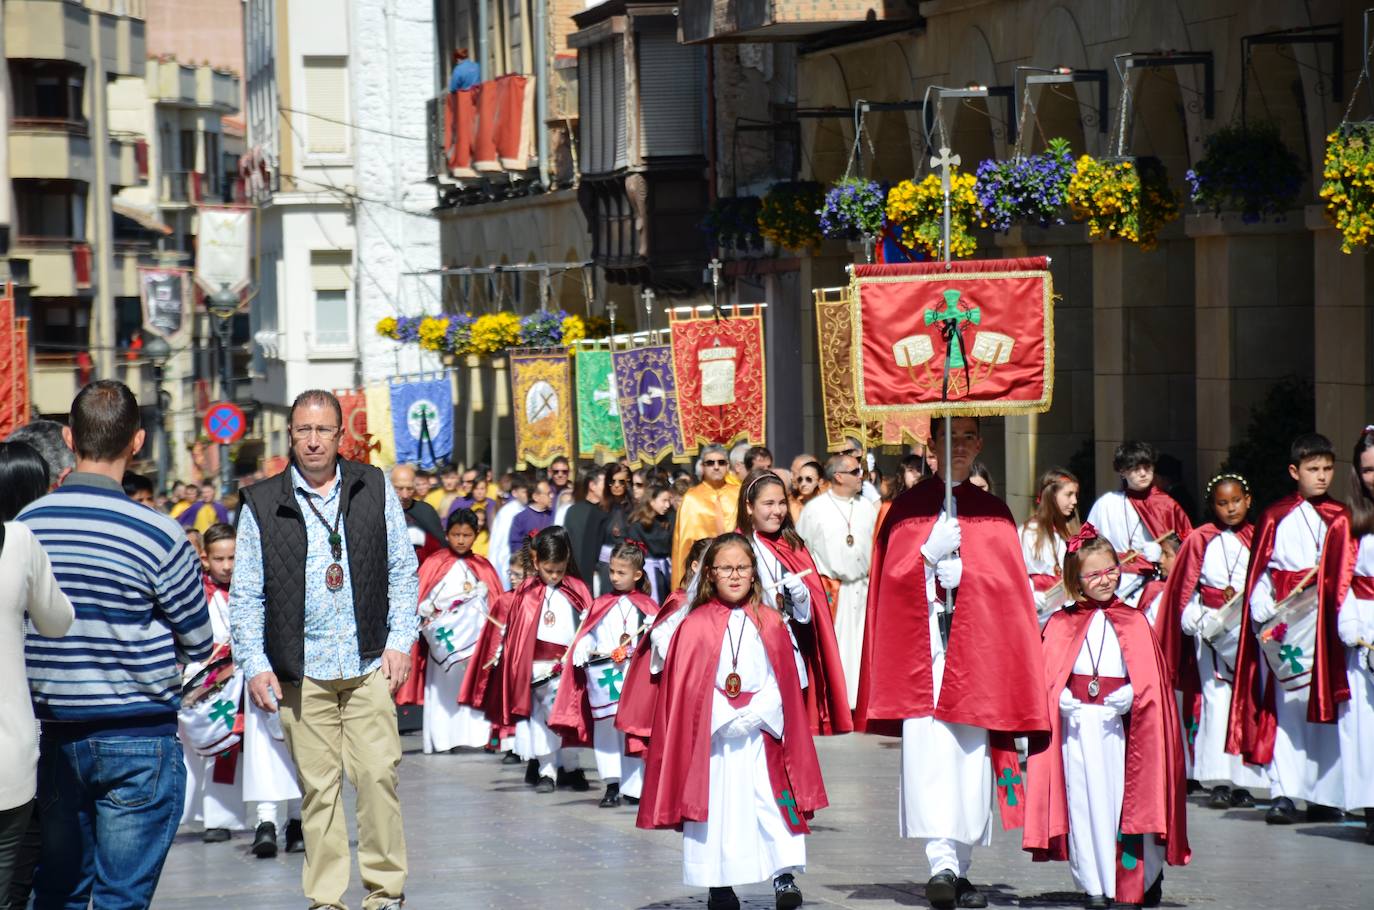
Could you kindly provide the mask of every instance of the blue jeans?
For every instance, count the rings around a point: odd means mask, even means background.
[[[185,796],[185,773],[181,745],[173,735],[148,737],[92,738],[63,743],[42,738],[38,774],[38,798],[42,820],[42,848],[34,892],[34,910],[85,910],[90,903],[101,910],[142,910],[150,905],[161,871],[178,827]]]

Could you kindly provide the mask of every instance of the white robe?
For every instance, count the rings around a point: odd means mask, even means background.
[[[243,831],[247,826],[247,809],[244,799],[244,755],[240,753],[236,762],[233,783],[217,783],[213,779],[216,758],[212,756],[201,756],[187,746],[183,751],[183,762],[186,769],[186,792],[181,823],[188,824],[202,820],[206,829],[219,828]],[[207,600],[214,644],[226,644],[230,642],[228,597],[217,589]]]
[[[1064,733],[1061,745],[1069,816],[1069,866],[1076,885],[1090,895],[1116,896],[1116,850],[1125,785],[1126,736],[1122,719],[1113,709],[1086,704],[1064,719]],[[1128,672],[1115,630],[1102,610],[1095,610],[1071,672],[1091,676],[1094,672],[1091,652],[1098,655],[1097,672],[1102,677],[1128,677]],[[1163,849],[1152,834],[1144,838],[1144,883],[1148,889],[1163,868]]]
[[[560,760],[561,739],[548,724],[560,680],[556,677],[531,690],[531,716],[518,721],[516,727],[516,752],[523,758],[536,758],[541,761],[541,772]],[[577,629],[578,618],[571,603],[559,589],[545,586],[537,622],[536,640],[563,646],[570,645]],[[536,679],[548,674],[554,667],[555,661],[533,661],[532,678]],[[552,625],[545,624],[542,616],[551,609],[556,619]]]
[[[445,575],[418,605],[420,615],[427,621],[449,610],[463,611],[462,621],[453,628],[456,659],[442,666],[432,659],[425,666],[424,707],[422,719],[422,741],[424,753],[445,752],[458,747],[480,747],[487,745],[492,725],[480,711],[456,702],[473,651],[486,620],[480,615],[488,611],[488,593],[462,558],[457,559]]]
[[[487,557],[493,566],[506,590],[510,589],[509,567],[511,552],[509,537],[512,524],[515,518],[526,506],[517,499],[513,499],[500,507],[492,520],[488,536],[489,540]]]
[[[826,492],[814,498],[803,507],[798,522],[798,532],[806,543],[819,572],[840,582],[834,616],[834,627],[851,710],[856,707],[867,604],[870,568],[877,511],[869,501],[861,497],[846,501]]]
[[[624,755],[625,735],[615,727],[615,719],[618,709],[618,703],[596,713],[604,715],[593,720],[593,749],[599,777],[605,782],[617,782],[633,774],[638,782],[638,772],[642,766],[641,758]],[[618,647],[623,634],[633,634],[642,624],[643,616],[628,597],[622,596],[592,629],[584,635],[578,647],[592,654],[608,654]],[[638,789],[627,795],[638,796]],[[635,646],[632,642],[630,654]]]
[[[1192,775],[1194,779],[1211,785],[1226,784],[1248,789],[1268,787],[1268,780],[1262,768],[1245,763],[1240,756],[1226,753],[1225,746],[1232,694],[1231,674],[1213,649],[1198,633],[1199,622],[1209,609],[1202,605],[1199,594],[1194,592],[1182,611],[1181,628],[1185,635],[1193,636],[1202,692],[1202,708],[1194,744]],[[1232,531],[1227,530],[1213,538],[1208,544],[1203,556],[1200,584],[1225,590],[1228,586],[1243,591],[1250,553]]]
[[[1086,520],[1096,528],[1100,536],[1106,537],[1119,554],[1131,551],[1142,552],[1145,545],[1153,540],[1141,517],[1127,496],[1121,490],[1103,494],[1094,504]],[[1124,572],[1120,576],[1117,592],[1127,605],[1136,606],[1142,587],[1140,575]]]
[[[1366,661],[1369,652],[1357,642],[1374,643],[1374,600],[1357,599],[1351,591],[1338,613],[1338,632],[1347,649],[1347,675],[1352,697],[1339,706],[1338,725],[1343,771],[1344,808],[1348,811],[1370,810],[1374,805],[1374,676]],[[1374,533],[1361,537],[1354,573],[1360,576],[1374,576]]]
[[[934,872],[942,871],[941,860],[958,852],[958,869],[949,869],[963,876],[967,871],[970,845],[990,845],[994,790],[987,729],[941,721],[929,716],[904,719],[902,727],[901,771],[899,793],[899,833],[902,837],[928,839],[927,854]],[[945,665],[945,648],[939,633],[934,570],[925,565],[934,698],[938,704]]]
[[[684,884],[700,887],[725,887],[765,881],[785,871],[801,871],[805,864],[805,836],[791,832],[782,818],[774,796],[766,761],[763,731],[755,731],[744,737],[727,739],[716,733],[739,713],[718,690],[713,695],[708,815],[706,822],[683,822],[683,854]],[[763,719],[766,730],[779,739],[784,734],[782,696],[757,629],[742,610],[733,610],[727,623],[727,633],[722,639],[715,684],[721,690],[729,673],[737,671],[743,683],[743,691],[756,693],[748,707]],[[738,666],[732,669],[730,638],[738,643]]]
[[[1294,691],[1279,690],[1276,701],[1277,726],[1273,760],[1268,770],[1272,796],[1303,800],[1327,806],[1340,806],[1344,800],[1339,734],[1336,724],[1308,724],[1307,715],[1310,687]],[[1324,539],[1326,526],[1319,513],[1306,501],[1280,521],[1275,532],[1274,550],[1256,585],[1256,590],[1272,597],[1273,587],[1269,568],[1305,572],[1317,564],[1320,554],[1318,539]],[[1271,618],[1255,609],[1256,596],[1251,594],[1252,627]],[[1274,685],[1266,660],[1257,654],[1267,685]]]
[[[1023,557],[1029,575],[1043,575],[1061,577],[1064,558],[1066,551],[1066,541],[1055,530],[1052,542],[1046,547],[1037,546],[1037,524],[1033,519],[1021,527],[1019,535]],[[1064,604],[1046,604],[1046,592],[1036,591],[1032,581],[1032,591],[1041,627],[1043,628],[1048,618]]]

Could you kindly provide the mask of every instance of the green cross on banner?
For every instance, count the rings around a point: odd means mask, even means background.
[[[1022,783],[1022,776],[1018,773],[1014,773],[1010,767],[1006,767],[1003,771],[1001,779],[997,781],[997,786],[1006,788],[1006,802],[1009,807],[1014,807],[1018,805],[1018,799],[1015,792],[1015,786]]]
[[[229,700],[216,700],[214,707],[209,716],[212,721],[223,721],[227,729],[232,731],[233,725],[233,719],[235,712],[235,704]]]
[[[981,322],[981,311],[979,307],[960,308],[958,304],[961,292],[953,289],[948,289],[942,292],[945,300],[944,310],[936,309],[927,310],[924,315],[924,324],[930,326],[939,323],[951,323],[955,331],[950,341],[948,366],[952,369],[963,369],[966,365],[961,342],[957,330],[959,323],[970,322],[976,325]]]
[[[777,799],[777,803],[782,807],[786,809],[789,823],[794,826],[800,824],[800,819],[795,810],[796,803],[789,791],[785,789]]]
[[[1302,672],[1302,665],[1300,659],[1303,655],[1303,648],[1289,644],[1284,644],[1279,651],[1279,659],[1283,661],[1288,661],[1291,665],[1291,672],[1295,674]]]
[[[602,673],[600,677],[600,682],[608,688],[613,701],[618,701],[620,696],[620,685],[623,681],[623,671],[619,670],[614,667],[607,667]]]
[[[1121,843],[1121,865],[1125,870],[1130,871],[1135,869],[1143,852],[1143,834],[1126,835],[1119,833],[1117,838]]]
[[[449,652],[452,652],[456,649],[452,643],[453,634],[452,630],[445,628],[441,628],[434,633],[435,638],[442,642]]]

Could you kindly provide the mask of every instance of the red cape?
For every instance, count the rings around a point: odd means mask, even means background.
[[[1154,630],[1175,687],[1186,692],[1189,684],[1198,674],[1195,648],[1185,647],[1181,626],[1182,613],[1188,602],[1198,590],[1207,546],[1226,530],[1214,522],[1207,522],[1197,527],[1182,544],[1171,573],[1166,583],[1164,594],[1156,618]],[[1235,531],[1237,538],[1247,549],[1252,545],[1254,526],[1247,522]]]
[[[658,694],[659,677],[651,673],[651,661],[647,635],[686,605],[685,591],[677,590],[667,596],[645,637],[643,646],[637,649],[626,675],[616,716],[615,726],[626,735],[626,755],[640,755],[646,751],[652,731]]]
[[[1032,752],[1041,748],[1050,728],[1050,718],[1039,692],[1043,684],[1043,664],[1038,623],[1015,523],[1003,501],[966,482],[954,488],[962,539],[963,578],[957,596],[939,703],[934,700],[924,562],[920,551],[943,504],[944,482],[936,476],[917,485],[896,498],[876,541],[871,572],[856,719],[859,730],[898,736],[903,719],[930,716],[942,721],[980,727],[992,731],[994,747],[1012,748],[1011,737],[1030,735]]]
[[[499,662],[495,666],[487,667],[505,640],[501,630],[487,622],[482,630],[459,691],[457,702],[481,711],[490,720],[497,722],[500,716],[500,685],[491,685],[492,680],[499,671]],[[489,603],[491,618],[504,624],[508,622],[511,609],[515,601],[514,592],[503,592]]]
[[[424,636],[420,634],[412,648],[411,655],[412,661],[410,674],[394,696],[397,705],[422,705],[427,661],[427,646]],[[443,579],[458,558],[452,551],[447,548],[428,557],[419,567],[419,599],[423,600]],[[463,558],[476,578],[486,586],[490,597],[494,597],[502,591],[502,586],[495,570],[485,558],[476,554],[470,554]]]
[[[731,608],[714,598],[695,609],[683,620],[673,636],[660,685],[660,695],[645,770],[643,791],[636,826],[649,829],[680,828],[684,821],[706,821],[709,802],[712,704],[722,642]],[[809,814],[826,807],[828,803],[795,664],[792,642],[781,614],[766,606],[746,607],[759,632],[781,694],[783,713],[782,760],[797,813]]]
[[[1152,485],[1146,493],[1142,494],[1126,491],[1125,496],[1134,508],[1152,539],[1156,539],[1173,530],[1181,540],[1186,540],[1193,530],[1191,521],[1179,503],[1165,492]]]
[[[1266,765],[1272,760],[1276,727],[1276,689],[1259,646],[1248,605],[1261,574],[1270,566],[1278,523],[1303,501],[1296,491],[1272,504],[1263,515],[1254,539],[1245,587],[1235,679],[1225,751],[1242,756],[1249,764]],[[1349,533],[1349,514],[1345,506],[1326,495],[1310,500],[1328,526],[1315,583],[1319,588],[1318,609],[1319,630],[1310,689],[1307,719],[1313,723],[1335,723],[1338,703],[1349,699],[1349,685],[1345,670],[1345,650],[1337,634],[1336,615],[1350,582],[1356,549]]]
[[[502,659],[497,668],[496,680],[499,691],[499,718],[491,718],[505,727],[530,716],[533,657],[544,594],[545,585],[537,575],[526,579],[516,591],[504,639],[505,647]],[[587,611],[592,599],[585,585],[575,577],[565,576],[559,587],[579,616]]]
[[[809,685],[803,690],[812,732],[821,735],[833,735],[852,732],[854,728],[852,713],[848,706],[848,694],[834,629],[834,622],[822,577],[807,549],[794,550],[780,538],[776,540],[760,534],[744,536],[763,541],[789,574],[810,570],[803,580],[810,593],[812,609],[810,623],[791,623],[806,670]]]
[[[1103,608],[1118,638],[1135,697],[1126,727],[1125,786],[1119,831],[1125,834],[1157,835],[1166,846],[1165,857],[1170,866],[1186,864],[1190,858],[1186,827],[1186,788],[1179,723],[1166,664],[1143,613],[1116,600]],[[1027,768],[1026,805],[1023,846],[1037,861],[1068,860],[1069,815],[1062,753],[1063,731],[1058,702],[1087,633],[1094,610],[1079,606],[1069,606],[1053,614],[1044,630],[1044,678],[1038,690],[1051,719],[1051,747],[1030,756]],[[1132,896],[1117,894],[1117,900],[1129,902]]]
[[[584,668],[575,668],[572,663],[572,652],[582,637],[591,632],[623,595],[613,592],[601,596],[593,601],[564,657],[562,674],[549,722],[549,726],[569,741],[591,742],[592,720],[586,694],[586,673]],[[658,604],[648,595],[636,591],[626,595],[640,612],[651,618],[659,612]],[[647,639],[641,635],[640,642],[647,646]]]

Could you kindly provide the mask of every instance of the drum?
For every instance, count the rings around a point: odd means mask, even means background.
[[[1238,592],[1233,597],[1220,607],[1216,608],[1216,617],[1220,624],[1212,636],[1204,639],[1214,652],[1226,671],[1221,677],[1227,681],[1233,681],[1240,639],[1240,628],[1243,617],[1242,607],[1243,593]]]
[[[628,661],[617,663],[612,658],[602,658],[588,662],[584,669],[588,699],[591,715],[595,720],[614,716],[617,712],[625,677]]]
[[[429,658],[442,667],[469,658],[475,649],[485,619],[478,609],[485,610],[485,600],[475,599],[438,614],[425,625],[422,631],[429,650]]]
[[[234,667],[227,649],[217,649],[205,666],[190,665],[183,689],[183,703],[178,715],[181,738],[186,747],[203,756],[215,756],[240,743],[243,733],[237,722],[244,686],[243,673]]]
[[[1282,688],[1288,691],[1300,690],[1309,686],[1315,657],[1318,628],[1318,587],[1313,585],[1287,597],[1280,603],[1277,614],[1262,626],[1259,636],[1260,645],[1271,669]]]

